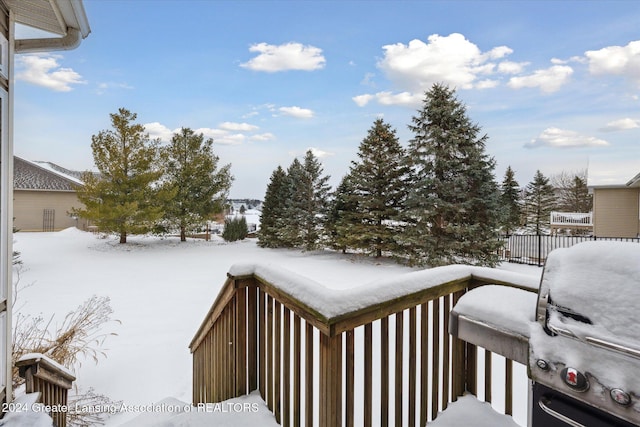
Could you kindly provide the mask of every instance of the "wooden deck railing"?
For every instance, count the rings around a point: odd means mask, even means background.
[[[407,274],[398,280],[342,291],[332,290],[289,272],[258,266],[233,266],[220,293],[190,345],[193,356],[193,403],[217,402],[242,395],[257,388],[279,424],[286,426],[371,426],[373,420],[379,420],[381,426],[423,426],[466,391],[476,394],[479,375],[485,386],[484,400],[492,401],[492,370],[490,352],[483,359],[487,362],[478,373],[478,351],[475,346],[453,338],[448,333],[449,312],[458,299],[469,289],[486,284],[498,284],[532,290],[537,290],[537,281],[514,273],[466,266],[448,266]],[[512,414],[512,363],[508,360],[505,366],[505,413]]]
[[[75,376],[62,366],[43,355],[34,353],[22,357],[16,364],[19,369],[19,375],[25,379],[26,393],[40,393],[40,397],[39,402],[43,404],[45,408],[53,420],[54,426],[59,427],[65,427],[67,423],[68,391],[72,386]]]

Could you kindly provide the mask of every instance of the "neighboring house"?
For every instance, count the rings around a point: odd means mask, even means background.
[[[21,231],[57,231],[74,226],[85,230],[87,225],[85,220],[70,215],[71,208],[82,208],[75,190],[78,185],[82,185],[79,172],[68,170],[52,163],[44,162],[32,162],[14,156],[14,190],[13,207],[14,227]]]
[[[594,235],[597,237],[612,237],[633,238],[640,237],[640,173],[625,184],[615,185],[589,186],[589,190],[593,197],[593,215]]]
[[[13,283],[12,274],[13,232],[13,107],[15,103],[14,94],[14,54],[56,51],[73,49],[79,46],[83,38],[89,35],[90,29],[82,0],[0,0],[0,403],[12,399],[12,368],[11,360],[13,323],[12,319]],[[15,39],[15,24],[26,25],[50,34],[50,37],[22,39]]]

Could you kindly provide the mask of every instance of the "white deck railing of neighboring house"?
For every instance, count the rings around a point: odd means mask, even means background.
[[[560,228],[563,227],[593,227],[592,214],[591,212],[587,213],[563,212],[554,212],[556,211],[550,213],[550,223],[552,227]]]

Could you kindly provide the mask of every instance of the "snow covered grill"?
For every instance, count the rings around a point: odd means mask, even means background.
[[[532,382],[532,426],[623,426],[640,425],[640,329],[637,324],[640,307],[640,245],[620,242],[586,242],[567,249],[559,249],[550,254],[543,272],[536,309],[536,322],[532,324],[529,342],[529,369]]]

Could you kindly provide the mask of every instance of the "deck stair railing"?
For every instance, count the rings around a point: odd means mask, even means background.
[[[67,423],[68,391],[72,386],[75,376],[65,368],[42,354],[34,353],[22,356],[16,363],[16,367],[18,367],[20,376],[25,379],[26,393],[40,393],[39,403],[42,403],[53,420],[53,424],[57,427],[66,427]]]
[[[487,284],[496,284],[536,291],[539,282],[526,276],[491,269],[465,266],[447,266],[407,274],[399,281],[387,281],[349,290],[333,290],[290,272],[266,266],[233,266],[223,287],[190,345],[193,361],[193,404],[219,402],[257,390],[275,416],[277,422],[284,426],[370,426],[374,420],[383,426],[424,426],[466,391],[478,395],[478,380],[484,384],[483,400],[491,402],[492,389],[502,386],[492,384],[491,352],[478,358],[479,348],[448,335],[449,312],[460,297],[470,289]],[[512,414],[512,361],[505,362],[504,405],[505,413]],[[478,360],[484,360],[483,365],[478,370]]]

